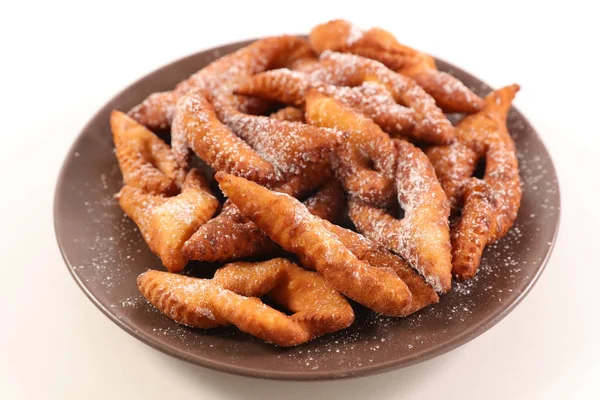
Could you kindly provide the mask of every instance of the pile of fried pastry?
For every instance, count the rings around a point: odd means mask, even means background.
[[[349,326],[354,320],[354,311],[347,298],[383,315],[403,317],[437,302],[451,287],[452,277],[460,281],[475,276],[484,248],[505,235],[514,222],[522,196],[515,147],[506,127],[506,118],[518,85],[507,86],[480,98],[454,77],[438,70],[432,57],[400,44],[393,35],[377,27],[365,31],[346,21],[336,20],[314,27],[308,39],[286,35],[259,40],[213,62],[166,92],[153,94],[126,114],[115,110],[110,117],[116,152],[125,183],[118,195],[120,206],[136,224],[152,252],[157,255],[169,272],[150,270],[138,276],[138,289],[156,308],[178,323],[202,329],[235,324],[242,331],[279,346],[294,346]],[[180,274],[191,259],[223,264],[209,280]],[[227,199],[222,205],[209,186],[214,177]],[[192,167],[196,157],[215,172],[213,178]],[[464,117],[454,126],[444,113],[464,113]],[[356,230],[336,225],[349,216]],[[154,133],[170,131],[170,145]],[[281,311],[262,302],[261,297],[285,310]]]

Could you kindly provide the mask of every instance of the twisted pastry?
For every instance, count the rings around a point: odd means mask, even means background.
[[[323,167],[329,160],[329,156],[343,137],[338,131],[319,128],[296,122],[276,120],[263,116],[255,116],[242,113],[215,97],[211,95],[212,105],[198,89],[193,89],[180,100],[173,123],[173,134],[187,137],[187,142],[198,156],[215,170],[230,172],[264,184],[274,184],[301,175],[303,171],[317,165]],[[183,159],[182,164],[188,164]]]
[[[519,85],[513,85],[491,92],[485,99],[485,105],[480,112],[467,116],[456,124],[457,139],[453,144],[446,146],[433,146],[425,150],[434,167],[441,184],[454,210],[461,206],[462,189],[475,172],[478,162],[486,156],[486,151],[490,144],[497,142],[502,142],[510,149],[514,150],[514,145],[506,127],[506,120],[512,100],[519,89]]]
[[[201,225],[210,219],[219,206],[218,200],[212,195],[205,177],[197,170],[193,169],[188,173],[182,186],[181,193],[172,197],[147,193],[138,188],[127,185],[123,187],[118,195],[119,204],[124,211],[137,225],[144,239],[153,253],[159,257],[166,268],[172,272],[177,272],[182,270],[189,260],[180,252],[183,245]]]
[[[328,221],[322,219],[321,223],[331,232],[360,260],[367,263],[373,267],[391,268],[407,286],[411,293],[411,304],[398,316],[405,316],[413,313],[428,305],[439,302],[439,298],[435,290],[412,268],[401,258],[391,253],[386,249],[358,233],[348,229],[343,228]]]
[[[313,91],[308,95],[306,117],[309,122],[319,126],[336,127],[348,133],[349,137],[339,151],[337,157],[336,174],[350,195],[350,216],[359,231],[379,243],[402,256],[415,268],[424,275],[428,282],[439,292],[446,292],[451,286],[451,260],[448,218],[450,210],[444,193],[426,156],[414,146],[404,141],[393,141],[369,119],[331,98]],[[405,218],[399,221],[386,212],[392,205],[397,191],[400,204],[406,213]]]
[[[280,258],[260,263],[239,263],[229,264],[217,271],[213,279],[200,279],[151,270],[138,276],[138,289],[159,310],[178,323],[197,328],[209,328],[233,324],[241,330],[268,342],[283,346],[295,346],[325,334],[347,328],[354,320],[354,313],[347,301],[318,274],[303,269],[285,259]],[[289,316],[262,303],[258,297],[265,295],[295,314]]]
[[[181,188],[185,175],[185,171],[179,167],[169,146],[149,130],[121,112],[115,110],[111,112],[110,123],[113,134],[113,138],[116,150],[116,154],[125,184],[139,189],[146,193],[171,195],[176,194]]]
[[[412,79],[396,73],[377,61],[351,54],[347,54],[325,51],[320,56],[322,68],[314,72],[316,78],[334,85],[351,86],[357,86],[366,81],[374,81],[384,86],[390,93],[396,102],[413,109],[415,117],[415,126],[411,133],[411,137],[417,140],[435,144],[448,144],[454,140],[454,128],[441,110],[437,107],[433,98],[428,94]]]
[[[339,148],[335,158],[335,170],[337,178],[341,181],[345,189],[351,196],[384,208],[390,207],[395,201],[394,175],[396,159],[396,150],[388,135],[383,132],[373,121],[331,97],[322,94],[315,90],[311,90],[306,97],[306,120],[313,125],[339,129],[347,133],[349,137]]]
[[[479,111],[483,106],[483,100],[467,88],[464,84],[454,77],[437,69],[434,58],[421,52],[400,44],[392,34],[380,28],[374,28],[367,30],[362,30],[348,21],[340,20],[334,20],[314,27],[310,34],[311,45],[319,53],[329,50],[347,53],[352,53],[379,61],[392,70],[414,79],[422,88],[434,98],[439,107],[448,112],[462,112],[471,113]]]
[[[485,99],[485,106],[478,113],[467,116],[457,124],[457,142],[450,146],[431,147],[427,152],[443,188],[455,209],[462,208],[458,222],[453,226],[452,233],[453,259],[453,273],[457,279],[462,280],[470,278],[476,274],[484,247],[504,236],[513,224],[519,208],[522,194],[515,147],[506,127],[506,119],[512,100],[519,89],[519,85],[512,85],[490,93]],[[486,165],[483,180],[472,177],[478,162],[485,157]]]
[[[320,219],[309,213],[305,206],[289,195],[273,192],[259,185],[240,177],[218,172],[215,176],[221,188],[231,201],[237,205],[242,215],[251,220],[275,242],[288,251],[301,255],[308,264],[312,266],[337,290],[354,300],[382,314],[395,316],[404,314],[411,303],[411,294],[405,283],[389,268],[375,268],[355,257],[337,237],[324,227]]]
[[[242,113],[215,98],[214,104],[219,119],[226,125],[239,137],[247,143],[276,168],[277,172],[286,180],[301,174],[306,169],[314,165],[324,166],[329,160],[330,156],[343,137],[339,131],[311,126],[301,123],[278,120],[263,116],[250,115]]]
[[[208,165],[215,170],[223,170],[262,183],[273,182],[278,179],[277,173],[274,167],[245,142],[233,133],[217,119],[213,105],[204,96],[201,89],[191,89],[179,102],[172,126],[172,137],[185,137],[186,149],[188,144],[198,156]],[[189,153],[180,151],[178,152],[174,149],[179,164],[187,167],[189,163]]]
[[[364,82],[359,86],[354,87],[336,86],[320,81],[315,74],[321,74],[320,70],[315,70],[312,74],[286,69],[277,69],[268,71],[255,75],[243,82],[236,89],[235,93],[253,96],[299,106],[304,105],[308,90],[314,89],[356,109],[372,119],[386,132],[397,135],[404,134],[409,135],[415,124],[415,117],[412,109],[397,104],[386,89],[375,82]]]
[[[439,293],[446,293],[451,288],[451,248],[448,222],[450,208],[444,192],[436,177],[434,169],[424,153],[413,145],[405,141],[395,140],[398,158],[395,173],[396,177],[395,181],[399,202],[405,214],[401,221],[395,218],[382,209],[356,199],[351,199],[349,203],[349,215],[359,231],[402,257],[423,275],[428,283]]]
[[[276,252],[277,245],[251,221],[243,217],[238,208],[230,201],[226,201],[220,214],[200,227],[184,245],[182,251],[188,259],[215,262],[228,262],[244,258],[261,257]],[[343,190],[336,181],[331,180],[320,188],[318,192],[304,201],[306,208],[314,215],[327,220],[334,221],[340,217],[345,204],[345,198]],[[278,188],[281,192],[285,192],[282,188]]]
[[[293,65],[296,60],[309,58],[314,54],[306,40],[299,37],[283,35],[259,40],[231,54],[221,57],[177,85],[174,90],[153,94],[129,111],[129,115],[136,120],[152,129],[164,129],[169,127],[173,118],[177,101],[192,88],[198,88],[204,91],[220,96],[226,96],[233,106],[249,113],[257,108],[256,100],[231,96],[232,90],[238,83],[248,77],[271,68],[277,68]],[[177,150],[184,152],[184,148]]]
[[[401,140],[393,141],[369,119],[331,98],[313,91],[308,95],[306,117],[309,122],[319,126],[335,127],[349,133],[348,139],[338,153],[337,159],[336,174],[350,195],[350,216],[359,231],[379,243],[402,256],[415,268],[424,275],[428,282],[439,292],[446,292],[451,286],[451,259],[448,220],[450,210],[444,193],[426,156],[418,149],[409,143]],[[386,209],[391,207],[396,191],[400,204],[407,215],[400,221],[388,214]]]

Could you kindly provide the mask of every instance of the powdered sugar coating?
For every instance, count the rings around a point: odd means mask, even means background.
[[[455,209],[462,208],[458,221],[453,228],[453,273],[460,279],[467,279],[475,274],[484,247],[506,234],[516,217],[521,198],[520,178],[514,144],[508,132],[505,122],[512,99],[519,88],[516,84],[490,93],[482,110],[466,117],[457,124],[457,142],[449,146],[441,146],[428,149],[427,153],[434,166],[445,191]],[[483,158],[487,159],[483,180],[472,177],[478,162]]]
[[[341,133],[336,130],[314,127],[302,123],[276,120],[263,116],[254,116],[238,112],[233,108],[221,105],[217,107],[220,119],[233,131],[274,166],[281,176],[288,178],[299,174],[313,164],[320,164],[327,160],[337,144],[342,138]]]
[[[280,179],[277,170],[266,160],[245,142],[229,130],[217,117],[213,107],[199,90],[193,89],[179,101],[172,129],[174,135],[186,139],[180,141],[181,148],[174,147],[174,153],[180,155],[179,162],[188,165],[185,149],[190,146],[201,159],[215,170],[222,170],[238,174],[263,183],[276,181]]]
[[[341,20],[335,20],[316,26],[310,34],[311,43],[318,52],[331,51],[350,53],[376,60],[382,63],[392,70],[411,78],[435,99],[436,103],[445,111],[452,112],[463,112],[472,113],[478,111],[483,105],[483,100],[474,93],[459,80],[453,76],[437,69],[435,61],[431,56],[402,44],[389,32],[379,28],[361,30],[349,21]]]
[[[413,109],[415,113],[416,125],[413,135],[420,139],[433,143],[450,143],[454,137],[454,129],[443,113],[436,105],[434,99],[411,79],[403,76],[392,71],[379,62],[355,55],[324,51],[320,57],[326,71],[318,73],[320,78],[333,84],[356,86],[366,80],[375,80],[387,88],[397,102]]]
[[[305,103],[308,91],[312,89],[332,97],[356,109],[371,118],[387,132],[394,134],[402,133],[410,135],[415,123],[415,115],[412,109],[397,104],[385,87],[375,82],[367,81],[356,87],[340,86],[329,84],[319,78],[323,71],[317,67],[312,73],[307,73],[286,69],[271,70],[254,76],[241,84],[237,89],[238,93],[250,95],[300,106]]]
[[[218,59],[178,84],[174,90],[152,95],[129,111],[129,115],[141,123],[153,129],[164,129],[170,126],[175,113],[177,101],[193,87],[227,99],[233,106],[247,112],[265,107],[261,104],[257,104],[256,100],[232,96],[233,88],[243,79],[267,69],[271,66],[280,66],[311,53],[308,43],[303,39],[298,37],[283,35],[283,36],[267,38],[256,42],[233,53]]]
[[[356,200],[350,200],[350,216],[359,231],[379,243],[403,257],[413,268],[417,269],[434,288],[437,292],[445,292],[450,289],[451,269],[450,242],[448,220],[450,209],[445,195],[426,156],[419,149],[404,141],[397,141],[398,155],[395,178],[399,203],[405,214],[401,220],[396,219],[384,210]]]
[[[351,46],[355,43],[359,41],[363,36],[363,31],[358,25],[352,24],[351,25],[346,40],[346,44],[347,46]]]
[[[323,226],[319,219],[311,214],[304,205],[289,195],[271,191],[245,179],[217,172],[216,178],[225,194],[237,205],[243,215],[250,219],[274,241],[288,251],[295,253],[319,272],[336,289],[350,298],[363,304],[376,311],[390,315],[401,315],[404,308],[410,304],[410,295],[406,286],[390,268],[374,268],[360,261],[341,243],[337,237]]]

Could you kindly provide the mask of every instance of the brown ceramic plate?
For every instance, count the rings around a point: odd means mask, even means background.
[[[560,202],[557,180],[549,154],[529,122],[515,109],[510,112],[508,125],[518,149],[523,188],[523,199],[516,224],[505,238],[486,249],[479,273],[475,279],[463,284],[455,284],[452,292],[444,296],[440,303],[407,318],[385,318],[357,306],[357,320],[350,328],[294,348],[277,348],[231,328],[195,330],[179,326],[149,305],[136,289],[136,276],[148,269],[163,269],[159,261],[148,249],[134,225],[122,212],[113,196],[122,187],[122,179],[114,154],[108,116],[113,109],[127,110],[153,92],[166,90],[213,60],[250,43],[241,42],[198,53],[161,68],[128,87],[102,108],[87,125],[72,147],[65,161],[57,184],[54,214],[57,239],[66,264],[79,286],[102,312],[128,333],[157,349],[176,357],[217,370],[258,377],[301,380],[337,378],[364,375],[406,366],[447,352],[483,333],[509,313],[533,286],[549,257],[558,230]],[[455,75],[481,96],[491,89],[478,79],[438,59],[440,69]],[[210,275],[215,266],[193,264],[190,270]]]

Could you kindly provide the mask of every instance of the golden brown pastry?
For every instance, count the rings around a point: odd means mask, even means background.
[[[147,193],[171,195],[178,193],[185,177],[185,171],[179,167],[169,146],[152,132],[132,119],[122,112],[114,110],[111,114],[110,123],[116,150],[116,154],[125,184],[137,188]]]
[[[437,69],[434,58],[421,52],[400,44],[394,36],[385,30],[378,28],[363,30],[348,21],[340,20],[334,20],[314,27],[310,35],[311,46],[319,53],[329,50],[340,52],[356,54],[379,61],[389,68],[413,79],[434,98],[437,104],[446,112],[460,112],[473,113],[483,108],[483,100],[467,88],[464,84],[454,77]]]
[[[233,88],[242,80],[257,73],[270,69],[294,65],[297,60],[309,58],[314,54],[306,40],[300,37],[283,35],[259,40],[231,54],[221,57],[177,85],[174,90],[151,95],[141,103],[130,110],[129,115],[142,124],[152,129],[164,129],[169,127],[175,112],[175,107],[178,100],[191,89],[195,88],[218,95],[227,96],[234,106],[242,111],[249,112],[256,111],[257,104],[255,100],[230,96]]]
[[[199,228],[196,232],[184,245],[182,250],[186,257],[192,260],[196,260],[212,262],[228,262],[245,258],[262,257],[274,253],[278,248],[276,244],[251,221],[243,217],[236,206],[227,200],[220,214]],[[340,216],[345,205],[345,198],[343,190],[337,181],[331,180],[318,190],[315,194],[303,202],[311,213],[321,218],[335,222]]]
[[[381,85],[375,82],[364,82],[359,86],[351,87],[329,85],[318,79],[318,75],[322,71],[316,70],[311,74],[285,69],[277,69],[258,74],[241,83],[236,90],[236,93],[255,96],[265,99],[278,101],[298,106],[304,105],[307,93],[312,89],[332,97],[341,102],[361,112],[366,116],[373,119],[383,130],[391,134],[398,135],[402,134],[410,136],[415,124],[415,115],[412,109],[397,104],[388,91]]]
[[[396,149],[390,137],[382,131],[373,121],[331,97],[324,95],[313,89],[306,96],[306,120],[313,125],[338,129],[347,133],[348,138],[340,147],[336,155],[334,168],[337,177],[351,196],[381,207],[388,207],[394,203],[395,191],[394,184],[396,156]]]
[[[304,123],[305,122],[303,110],[292,106],[288,106],[283,108],[282,108],[275,112],[271,113],[269,117],[275,119],[286,121],[295,122],[300,122]]]
[[[221,213],[205,223],[185,242],[182,251],[186,258],[193,260],[211,262],[229,262],[244,259],[261,257],[274,254],[278,248],[255,224],[241,215],[238,208],[231,201],[226,201],[222,208]]]
[[[380,313],[387,315],[403,315],[411,302],[411,295],[405,283],[389,268],[375,268],[357,259],[343,244],[337,237],[324,227],[320,219],[312,215],[299,201],[288,195],[271,191],[246,179],[219,172],[215,176],[222,190],[239,209],[243,216],[251,220],[275,242],[288,251],[302,255],[303,259],[317,270],[334,288],[350,298]]]
[[[411,292],[412,298],[410,306],[405,309],[401,316],[405,316],[413,313],[427,306],[439,302],[439,297],[435,291],[414,269],[410,267],[406,261],[391,253],[386,249],[358,233],[323,220],[322,223],[330,232],[334,233],[341,242],[360,260],[374,267],[381,267],[390,268],[395,271],[399,278],[403,280]]]
[[[177,322],[191,327],[208,328],[233,324],[241,330],[268,342],[283,346],[294,346],[306,342],[324,334],[347,328],[354,320],[354,313],[348,302],[317,273],[305,270],[285,259],[280,258],[260,263],[239,263],[229,264],[217,271],[212,280],[194,278],[157,271],[148,271],[138,277],[138,287],[141,293],[162,312]],[[258,298],[264,295],[291,312],[289,316],[266,305]]]
[[[131,219],[135,222],[149,247],[161,260],[164,266],[171,272],[177,272],[182,270],[189,260],[180,252],[183,245],[201,225],[210,219],[219,206],[218,200],[211,193],[206,179],[199,171],[194,169],[188,173],[182,186],[181,193],[172,197],[147,193],[140,189],[130,186],[123,187],[118,196],[120,206]]]
[[[486,97],[483,109],[477,113],[467,116],[457,124],[457,142],[450,146],[439,146],[428,149],[427,154],[435,168],[440,181],[455,209],[462,207],[458,223],[453,226],[452,238],[453,252],[453,273],[457,279],[464,280],[474,276],[479,265],[484,247],[504,236],[515,220],[520,205],[521,191],[517,159],[514,145],[506,126],[506,119],[512,100],[519,89],[519,85],[511,85],[493,92]],[[472,178],[478,163],[484,157],[486,161],[484,179]]]
[[[368,237],[401,256],[423,275],[428,283],[439,293],[446,293],[451,287],[451,248],[448,222],[450,207],[444,192],[436,177],[435,171],[424,153],[413,145],[405,141],[395,140],[398,156],[395,180],[399,203],[405,214],[403,218],[399,220],[382,209],[352,198],[349,203],[349,214],[357,229]]]
[[[373,81],[385,86],[397,103],[409,107],[414,111],[415,121],[415,128],[409,133],[412,139],[433,144],[448,144],[454,140],[454,128],[444,114],[436,105],[434,99],[412,80],[389,69],[379,62],[361,56],[325,51],[320,57],[322,66],[320,70],[314,72],[316,78],[331,84],[346,86],[357,86],[366,81]]]
[[[393,141],[369,119],[331,98],[313,91],[307,97],[306,120],[318,126],[335,127],[349,133],[348,139],[339,151],[337,157],[336,174],[350,195],[350,216],[359,231],[389,249],[400,255],[419,271],[436,290],[443,293],[449,290],[451,282],[451,259],[448,221],[449,209],[446,197],[435,176],[435,172],[426,156],[417,148],[405,141]],[[397,192],[400,205],[406,212],[405,218],[399,221],[387,213],[392,206]]]
[[[301,175],[304,170],[314,165],[323,165],[328,162],[331,154],[341,141],[343,136],[339,131],[311,126],[303,123],[278,120],[263,116],[250,115],[242,113],[215,98],[214,104],[219,118],[226,126],[239,137],[245,141],[265,159],[275,167],[280,176],[287,180],[294,176]]]
[[[213,105],[205,98],[201,90],[196,88],[189,91],[179,101],[173,122],[172,129],[173,137],[185,137],[185,146],[191,147],[198,157],[215,170],[226,171],[261,183],[276,182],[279,178],[274,166],[265,159],[234,133],[217,118]],[[180,165],[187,167],[189,163],[189,154],[181,149],[174,152]]]

